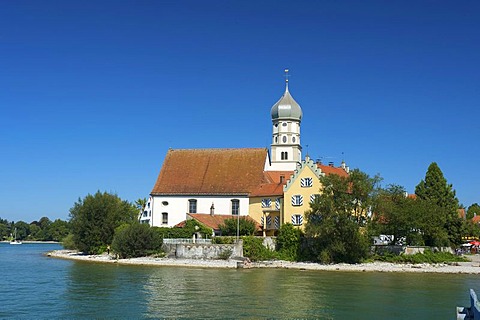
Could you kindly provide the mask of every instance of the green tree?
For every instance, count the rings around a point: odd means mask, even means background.
[[[311,204],[311,209],[306,212],[307,222],[305,226],[305,236],[312,255],[312,258],[323,263],[339,262],[358,263],[368,255],[369,241],[367,236],[362,227],[366,220],[366,216],[377,192],[377,184],[380,180],[379,176],[372,178],[357,169],[347,177],[343,177],[336,175],[321,176],[320,181],[323,187],[321,195]]]
[[[239,217],[239,219],[235,218],[229,219],[225,219],[223,224],[219,225],[219,229],[221,230],[222,236],[237,236],[237,224],[238,226],[240,236],[247,236],[254,235],[256,228],[256,222],[252,219],[248,217]]]
[[[131,223],[137,220],[138,213],[134,205],[121,199],[116,195],[98,191],[93,195],[88,194],[84,199],[79,199],[70,210],[70,220],[74,242],[77,249],[85,253],[92,254],[101,252],[106,246],[112,243],[115,229],[119,226],[125,223]]]
[[[477,203],[475,203],[468,207],[466,217],[467,219],[471,219],[476,216],[479,215],[480,217],[480,205]]]
[[[135,201],[134,203],[136,208],[139,213],[142,213],[146,205],[147,201],[147,199],[145,198],[140,198],[136,200]]]
[[[162,241],[161,235],[148,225],[146,224],[141,224],[137,222],[124,227],[118,228],[115,234],[112,244],[112,249],[119,254],[120,258],[129,258],[147,256],[161,251]]]
[[[27,238],[29,236],[30,232],[30,225],[23,221],[19,221],[14,224],[14,228],[10,231],[13,233],[16,228],[17,235],[16,233],[17,239],[18,240],[23,240]]]
[[[301,250],[302,231],[289,223],[284,223],[280,228],[279,233],[276,239],[276,247],[279,257],[284,260],[295,261],[299,260],[300,248]]]
[[[70,224],[66,221],[59,219],[57,219],[54,221],[47,227],[46,234],[47,237],[42,240],[53,241],[61,241],[69,234],[70,230]]]
[[[458,215],[459,202],[453,189],[452,184],[448,184],[442,172],[436,163],[434,162],[429,165],[424,179],[415,187],[415,193],[420,201],[427,201],[432,204],[436,205],[439,210],[438,214],[445,214],[446,218],[444,228],[446,231],[451,245],[457,245],[461,244],[461,237],[463,232],[462,227],[462,221]]]
[[[396,245],[402,244],[402,241],[407,238],[414,228],[416,222],[408,208],[408,202],[413,199],[405,198],[405,190],[403,187],[396,185],[390,185],[386,188],[381,190],[380,191],[373,207],[374,216],[369,224],[369,233],[373,236],[377,236],[382,234],[387,235],[392,235],[393,237],[391,244]]]

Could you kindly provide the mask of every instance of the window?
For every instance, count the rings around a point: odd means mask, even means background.
[[[239,200],[237,199],[233,199],[231,200],[232,206],[232,215],[239,215]]]
[[[302,188],[303,187],[312,187],[313,183],[313,178],[309,177],[305,178],[301,178],[300,183]]]
[[[197,200],[195,199],[191,199],[187,201],[189,201],[189,209],[188,213],[197,213]]]
[[[295,214],[297,215],[292,215],[291,220],[292,224],[295,226],[299,226],[303,224],[303,216],[299,214]]]
[[[310,197],[310,202],[313,203],[314,203],[316,199],[319,199],[320,195],[321,194],[311,194]]]
[[[280,198],[277,198],[275,201],[275,208],[276,210],[280,210]]]
[[[281,152],[281,160],[288,160],[288,152]]]
[[[295,137],[292,137],[292,143],[295,143],[296,140]]]
[[[162,224],[168,224],[168,214],[167,212],[163,212],[162,215]]]
[[[281,124],[283,125],[282,126],[286,127],[287,125],[287,123],[285,122]]]
[[[262,208],[270,208],[271,206],[271,199],[267,198],[266,199],[262,199],[261,204],[262,202]]]
[[[163,201],[162,204],[162,205],[167,206],[169,203],[167,201]]]
[[[279,216],[275,216],[274,219],[274,228],[278,230],[280,227],[280,218]]]
[[[291,199],[291,202],[292,206],[299,206],[303,205],[303,196],[301,195],[293,195]]]
[[[287,142],[287,138],[288,137],[284,136],[282,138],[283,143],[286,143]]]
[[[147,205],[148,208],[150,208],[150,202],[148,202]]]
[[[146,217],[147,217],[147,216],[148,213],[146,209],[143,213],[143,216]]]

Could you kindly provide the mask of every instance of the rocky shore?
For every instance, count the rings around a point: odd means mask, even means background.
[[[480,257],[475,255],[466,257],[472,261],[447,264],[398,264],[383,262],[377,262],[357,264],[336,264],[324,265],[316,263],[277,261],[251,262],[247,260],[237,260],[233,259],[225,260],[203,260],[162,258],[146,257],[126,259],[116,259],[114,256],[105,254],[101,255],[85,255],[75,251],[65,250],[58,250],[47,253],[48,256],[56,258],[103,263],[112,263],[124,265],[170,266],[183,267],[222,268],[276,268],[306,270],[331,271],[358,272],[404,272],[427,273],[449,273],[472,274],[480,274]]]

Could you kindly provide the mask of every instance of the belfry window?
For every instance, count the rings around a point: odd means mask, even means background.
[[[281,160],[288,160],[288,152],[281,152]]]

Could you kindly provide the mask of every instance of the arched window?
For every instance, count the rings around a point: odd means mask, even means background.
[[[281,160],[288,160],[288,152],[281,152]]]
[[[168,224],[168,213],[166,212],[162,212],[162,224]]]
[[[232,206],[232,215],[239,215],[239,204],[240,204],[238,199],[233,199],[231,200]]]

